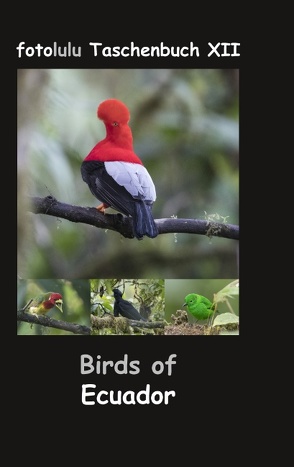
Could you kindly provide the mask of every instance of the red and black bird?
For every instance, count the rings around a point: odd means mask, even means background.
[[[132,131],[128,124],[130,117],[130,112],[124,103],[116,99],[109,99],[104,101],[98,106],[97,115],[104,123],[106,130],[106,136],[102,141],[98,142],[82,162],[81,169],[82,178],[88,185],[93,195],[103,203],[96,208],[102,212],[109,207],[127,216],[131,216],[133,220],[133,230],[135,238],[142,239],[145,235],[151,238],[158,236],[158,230],[152,214],[152,206],[156,199],[156,190],[150,175],[140,159],[134,152]]]

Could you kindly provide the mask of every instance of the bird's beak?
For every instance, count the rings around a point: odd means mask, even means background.
[[[55,301],[55,305],[61,312],[62,314],[63,312],[63,308],[62,310],[63,302],[61,299],[59,299]]]
[[[182,306],[187,306],[187,305],[186,301]]]

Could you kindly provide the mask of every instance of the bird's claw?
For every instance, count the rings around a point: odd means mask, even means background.
[[[109,206],[104,203],[101,203],[100,205],[96,207],[97,210],[102,213],[105,214],[105,211]]]

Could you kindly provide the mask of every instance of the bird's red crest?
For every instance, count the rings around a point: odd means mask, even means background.
[[[62,300],[62,295],[58,293],[52,293],[50,296],[50,300],[55,300],[53,301],[57,300],[61,300],[60,299]]]
[[[97,113],[97,117],[105,122],[111,122],[116,121],[120,123],[127,123],[130,119],[130,113],[126,105],[122,102],[116,99],[109,99],[102,102],[98,107]]]

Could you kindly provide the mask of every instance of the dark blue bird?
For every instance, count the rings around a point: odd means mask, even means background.
[[[115,300],[114,307],[114,316],[117,317],[120,315],[126,318],[133,320],[143,321],[147,321],[146,319],[142,317],[136,308],[128,301],[122,298],[122,293],[119,289],[115,288],[113,291]]]

